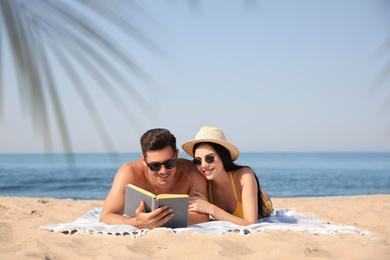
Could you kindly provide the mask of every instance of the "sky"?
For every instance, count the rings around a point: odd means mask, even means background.
[[[234,144],[243,152],[341,152],[390,151],[390,100],[390,78],[380,84],[375,83],[390,60],[389,51],[380,51],[383,45],[390,37],[388,26],[390,11],[388,1],[379,0],[363,1],[359,0],[277,1],[198,1],[198,6],[192,7],[189,1],[141,1],[137,2],[147,16],[142,17],[139,11],[133,18],[138,27],[154,40],[166,55],[158,55],[146,51],[135,42],[127,41],[121,34],[111,30],[111,41],[125,44],[132,56],[151,78],[145,81],[133,77],[131,84],[137,88],[142,98],[129,99],[123,96],[131,112],[121,113],[117,105],[109,100],[104,92],[89,84],[90,95],[97,105],[98,112],[114,145],[116,152],[140,152],[139,137],[150,128],[167,128],[176,136],[178,146],[193,138],[202,126],[218,127],[223,130],[228,141]],[[42,142],[43,136],[32,127],[33,118],[24,110],[14,81],[10,57],[5,54],[6,73],[3,101],[4,114],[0,126],[0,153],[47,153]],[[58,68],[58,81],[61,85],[61,95],[74,153],[107,152],[92,121],[69,79]],[[52,123],[52,152],[60,153],[64,151],[55,124]]]

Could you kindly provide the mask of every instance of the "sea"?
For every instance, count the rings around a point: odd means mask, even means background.
[[[251,167],[260,181],[261,187],[272,197],[309,197],[342,196],[376,194],[390,194],[390,152],[340,152],[300,153],[296,152],[286,153],[273,152],[273,153],[263,152],[259,153],[242,153],[236,163]],[[140,153],[128,153],[124,154],[0,154],[0,196],[25,197],[44,197],[82,199],[105,199],[110,189],[117,170],[123,163],[139,159]]]

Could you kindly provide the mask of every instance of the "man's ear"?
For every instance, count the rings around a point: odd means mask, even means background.
[[[141,154],[141,158],[144,165],[146,166],[147,165],[146,162],[145,158],[143,154]]]

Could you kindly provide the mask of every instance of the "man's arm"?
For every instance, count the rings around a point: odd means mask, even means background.
[[[131,176],[135,176],[133,171],[134,171],[132,166],[128,163],[122,166],[118,171],[116,175],[111,189],[105,201],[99,221],[110,225],[121,224],[131,225],[140,229],[145,228],[153,228],[161,226],[170,220],[172,216],[171,209],[166,210],[166,207],[162,207],[153,211],[154,212],[147,213],[143,212],[145,205],[142,201],[136,212],[136,217],[127,217],[123,216],[124,212],[125,194],[125,187],[131,179]]]
[[[207,185],[207,183],[206,178],[201,175],[196,168],[191,173],[191,177],[193,184],[192,188],[190,190],[189,196],[192,197],[197,195],[193,193],[196,191],[200,192],[205,195],[208,200]],[[200,223],[208,222],[209,220],[209,216],[210,215],[201,213],[195,212],[189,212],[188,215],[188,225],[192,225]]]

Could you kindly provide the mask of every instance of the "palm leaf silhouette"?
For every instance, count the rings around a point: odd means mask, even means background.
[[[384,40],[375,51],[373,56],[378,62],[382,63],[377,75],[375,79],[372,87],[373,91],[379,93],[381,89],[387,88],[390,80],[390,60],[388,59],[390,52],[390,36],[387,36],[387,39]],[[390,93],[388,92],[384,94],[384,99],[380,105],[379,110],[379,114],[383,117],[387,116],[390,109]],[[378,10],[387,14],[387,18],[390,10],[390,1],[381,1],[378,6]],[[387,118],[388,124],[387,122],[386,133],[390,133],[390,123]]]
[[[81,67],[95,80],[94,87],[101,88],[117,107],[126,120],[131,119],[133,129],[140,125],[137,118],[128,107],[129,100],[141,108],[147,115],[151,115],[153,111],[137,88],[122,71],[130,72],[138,79],[145,82],[151,81],[147,74],[132,57],[128,50],[111,39],[107,27],[102,27],[100,23],[105,22],[116,28],[143,48],[155,55],[167,56],[163,50],[141,31],[136,27],[137,23],[130,19],[132,11],[142,15],[143,10],[132,1],[79,0],[37,0],[33,1],[17,0],[0,0],[0,7],[0,38],[0,50],[4,50],[4,40],[8,38],[17,77],[17,84],[23,109],[29,112],[33,122],[34,129],[42,134],[46,151],[51,151],[51,135],[48,108],[52,107],[58,130],[66,153],[72,153],[72,146],[59,91],[59,85],[56,81],[56,74],[53,68],[53,58],[57,61],[65,72],[85,106],[97,130],[106,150],[115,151],[113,144],[102,120],[99,116],[91,94],[92,89],[83,80],[82,74],[75,69],[75,64]],[[120,95],[117,89],[112,87],[113,83],[125,92],[126,96]],[[4,99],[3,85],[0,81],[0,98]],[[115,64],[120,64],[122,70],[116,69]],[[144,19],[152,19],[144,15]],[[0,52],[0,58],[5,56]],[[2,80],[5,76],[0,74]],[[4,100],[0,100],[2,105]]]

